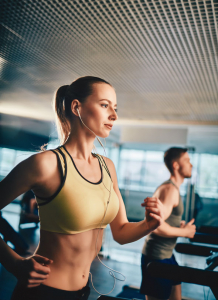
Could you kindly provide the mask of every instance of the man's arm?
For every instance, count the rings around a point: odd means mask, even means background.
[[[195,234],[196,230],[196,226],[194,225],[193,224],[195,220],[193,219],[183,227],[177,228],[179,227],[173,227],[169,225],[169,224],[165,222],[161,225],[155,230],[153,232],[158,235],[164,237],[172,237],[170,238],[178,237],[182,237],[193,238]]]
[[[187,237],[192,238],[194,235],[196,231],[196,226],[192,224],[194,223],[194,219],[193,218],[190,222],[183,226],[179,228],[170,226],[169,224],[164,221],[158,228],[153,231],[154,234],[164,237],[172,237],[170,238],[179,237]],[[167,184],[166,186],[162,187],[159,198],[163,204],[164,208],[164,220],[166,220],[170,215],[173,209],[177,204],[178,206],[177,202],[179,198],[179,194],[177,189],[171,184]]]

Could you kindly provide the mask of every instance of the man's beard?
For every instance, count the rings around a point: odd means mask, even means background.
[[[183,168],[180,168],[179,173],[184,179],[186,179],[191,178],[192,174],[193,173],[190,174],[184,173],[182,169]]]
[[[191,175],[187,175],[183,178],[186,178],[187,179],[192,177],[192,173]]]

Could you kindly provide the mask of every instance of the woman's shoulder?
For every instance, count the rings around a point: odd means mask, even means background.
[[[114,167],[114,165],[113,161],[109,158],[102,155],[101,156],[108,165],[109,166]]]
[[[115,168],[114,165],[113,161],[107,157],[99,154],[95,154],[95,157],[96,155],[99,159],[104,161],[108,167]]]
[[[51,163],[55,161],[56,157],[55,153],[51,150],[44,150],[46,151],[39,152],[35,154],[34,154],[29,158],[33,163],[40,164],[44,164]]]
[[[57,159],[56,155],[53,151],[49,150],[47,150],[34,154],[27,159],[26,161],[27,165],[36,171],[36,172],[41,174],[45,172],[45,170],[48,174],[50,169],[51,171],[57,167]]]

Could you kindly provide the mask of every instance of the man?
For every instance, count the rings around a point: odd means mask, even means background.
[[[193,238],[196,230],[193,219],[187,224],[183,221],[181,219],[184,209],[182,200],[179,193],[179,189],[185,178],[190,178],[192,173],[192,164],[190,163],[190,159],[186,149],[173,147],[167,150],[164,155],[164,161],[166,166],[170,172],[170,179],[168,180],[158,187],[153,196],[159,198],[162,202],[164,206],[164,223],[160,226],[157,229],[147,236],[143,247],[141,264],[142,270],[142,280],[140,292],[141,293],[146,295],[146,300],[168,299],[173,300],[181,300],[181,282],[158,278],[151,277],[146,271],[146,267],[149,262],[157,260],[164,263],[173,264],[178,265],[173,254],[173,250],[176,244],[177,237],[184,237]]]

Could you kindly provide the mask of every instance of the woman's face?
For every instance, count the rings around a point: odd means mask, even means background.
[[[114,88],[107,84],[103,83],[96,83],[92,85],[93,91],[91,95],[87,97],[86,101],[80,106],[80,114],[83,121],[85,125],[89,127],[97,136],[104,138],[108,136],[111,130],[114,123],[118,117],[116,111],[117,105],[116,98],[116,94]]]

